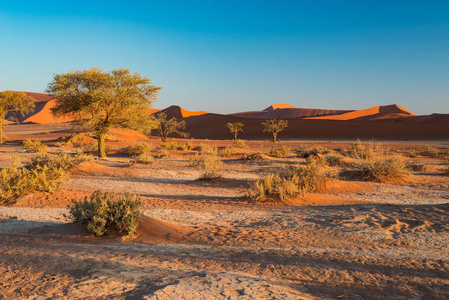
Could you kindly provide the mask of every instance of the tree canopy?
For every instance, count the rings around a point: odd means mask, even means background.
[[[188,133],[180,131],[186,129],[186,123],[183,119],[183,121],[179,121],[174,117],[168,120],[167,119],[167,115],[163,112],[159,112],[154,118],[153,114],[151,117],[153,117],[155,122],[155,127],[157,130],[160,136],[162,141],[166,141],[168,137],[169,134],[174,133],[175,133],[182,137],[188,137],[189,135]]]
[[[233,123],[227,123],[226,126],[230,131],[230,132],[234,134],[234,140],[237,140],[238,133],[241,131],[242,133],[243,131],[244,124],[240,122],[235,122]]]
[[[25,92],[10,91],[4,91],[0,93],[0,144],[3,140],[2,128],[5,117],[8,112],[15,111],[19,111],[23,115],[31,111],[35,106],[33,98],[28,96]]]
[[[288,127],[288,121],[286,120],[270,119],[263,122],[262,121],[262,125],[264,125],[264,129],[263,132],[267,132],[272,133],[273,137],[273,143],[276,143],[278,133],[282,131],[287,127]]]
[[[136,127],[136,120],[141,120],[157,97],[161,88],[151,84],[151,80],[136,73],[132,73],[127,69],[117,69],[107,73],[98,67],[89,69],[72,71],[64,74],[55,74],[52,82],[48,83],[47,93],[57,96],[57,102],[51,111],[56,116],[68,115],[76,118],[79,126],[94,128],[98,142],[98,155],[106,158],[105,147],[105,137],[111,128],[124,127]]]

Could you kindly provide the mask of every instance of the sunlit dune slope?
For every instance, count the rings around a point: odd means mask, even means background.
[[[323,116],[317,117],[312,117],[308,119],[345,120],[370,120],[390,118],[407,117],[411,116],[415,116],[415,114],[398,105],[394,104],[393,105],[379,106],[372,107],[368,109],[353,111],[338,115]]]
[[[179,119],[180,118],[184,118],[192,116],[202,115],[208,113],[204,111],[195,111],[197,112],[188,111],[178,106],[174,105],[159,111],[167,114],[167,119],[173,118],[174,117]]]

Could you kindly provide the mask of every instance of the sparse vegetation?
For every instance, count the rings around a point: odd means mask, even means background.
[[[177,150],[179,146],[180,145],[176,142],[165,142],[161,144],[161,148],[163,149],[170,150]]]
[[[242,158],[243,160],[252,161],[258,161],[263,160],[263,157],[261,153],[257,152],[258,153],[244,154],[243,154]]]
[[[271,149],[268,153],[269,156],[281,158],[290,155],[291,150],[290,148],[286,146],[282,146],[281,148],[277,149]]]
[[[406,167],[412,171],[423,172],[427,170],[429,168],[418,160],[414,160],[410,162],[408,162],[406,163]]]
[[[68,179],[68,176],[62,168],[58,168],[45,165],[37,165],[30,168],[26,167],[19,167],[19,162],[18,157],[14,158],[11,166],[4,168],[0,171],[0,204],[6,203],[18,197],[34,191],[53,192],[60,189]]]
[[[287,200],[290,197],[295,197],[300,193],[311,192],[315,191],[327,176],[326,173],[326,165],[324,160],[314,159],[309,159],[306,165],[297,165],[293,167],[286,167],[277,172],[271,173],[267,175],[261,180],[250,182],[246,190],[246,196],[255,201],[262,201],[268,198],[275,200],[277,199],[283,202]]]
[[[239,140],[234,140],[233,143],[234,143],[234,147],[239,148],[245,148],[246,146],[246,145],[245,141],[238,139]]]
[[[160,137],[163,142],[167,141],[168,135],[174,133],[182,137],[187,137],[190,135],[187,133],[182,131],[186,129],[186,121],[179,121],[174,117],[168,120],[167,121],[167,116],[165,112],[160,112],[155,115],[150,115],[151,121],[155,124],[154,127],[158,132]]]
[[[220,148],[218,151],[218,155],[221,157],[229,157],[233,155],[235,155],[236,151],[234,148],[228,146],[226,147]]]
[[[127,154],[132,157],[137,157],[141,155],[150,153],[151,151],[152,146],[151,143],[150,143],[145,142],[141,143],[129,146],[126,149]]]
[[[3,125],[5,118],[6,114],[9,112],[15,111],[19,112],[23,115],[31,111],[35,107],[34,103],[34,99],[28,96],[25,92],[9,91],[2,91],[0,94],[0,143],[3,143]]]
[[[449,175],[449,158],[445,158],[444,160],[445,166],[444,173],[447,175]]]
[[[239,122],[235,122],[233,123],[227,123],[225,126],[229,129],[232,134],[234,134],[234,141],[237,141],[237,137],[239,132],[243,132],[243,130],[244,124],[243,124]]]
[[[220,178],[223,176],[219,173],[219,169],[222,164],[222,162],[218,156],[217,150],[214,148],[208,148],[203,151],[200,155],[197,154],[189,160],[189,166],[197,166],[202,167],[203,171],[199,179],[202,180],[211,180]]]
[[[376,159],[364,160],[353,162],[352,169],[343,171],[341,175],[349,176],[361,180],[365,181],[369,181],[380,182],[395,178],[400,176],[410,174],[410,170],[407,166],[403,158],[398,156],[394,156],[390,157],[379,157]]]
[[[81,152],[72,155],[67,153],[60,153],[56,155],[44,154],[38,154],[32,157],[24,163],[24,166],[29,169],[34,169],[38,167],[38,166],[42,167],[46,167],[50,169],[58,169],[67,170],[74,166],[79,164],[85,161],[90,161],[94,159],[94,157],[90,155],[87,155]]]
[[[277,142],[277,138],[278,134],[286,128],[288,127],[288,122],[287,120],[269,119],[271,120],[266,120],[261,124],[265,127],[264,128],[263,132],[267,132],[271,133],[273,137],[272,141],[275,143]]]
[[[42,144],[40,140],[26,140],[22,142],[22,144],[27,152],[32,153],[46,152],[47,148],[47,146],[43,144]]]
[[[140,154],[136,156],[135,157],[135,161],[142,164],[152,164],[154,161],[154,156],[147,152]]]
[[[137,231],[141,216],[140,208],[142,204],[140,197],[129,193],[123,194],[118,194],[114,193],[97,191],[93,193],[90,197],[85,197],[84,202],[74,202],[69,208],[69,213],[67,217],[75,222],[81,223],[87,226],[88,231],[95,236],[101,236],[115,230],[127,237],[132,237]]]

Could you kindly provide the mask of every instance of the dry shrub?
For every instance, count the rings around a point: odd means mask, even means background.
[[[128,155],[132,157],[136,157],[141,155],[150,153],[152,145],[153,144],[144,142],[142,143],[141,143],[133,145],[126,147],[126,151]]]
[[[77,153],[73,155],[66,153],[60,153],[56,155],[44,154],[38,154],[34,156],[29,158],[29,160],[24,163],[24,166],[29,169],[34,169],[39,166],[43,167],[45,166],[51,169],[61,169],[66,170],[85,161],[90,161],[94,159],[94,157],[90,155],[87,155],[81,152],[77,152]]]
[[[178,150],[187,151],[192,149],[193,147],[192,143],[191,142],[187,142],[185,143],[178,143],[177,151]]]
[[[449,175],[449,158],[445,158],[444,161],[445,165],[444,172],[446,175]]]
[[[309,159],[306,165],[298,165],[291,167],[285,167],[277,172],[266,175],[263,179],[251,182],[249,184],[246,190],[246,196],[254,201],[259,201],[266,200],[268,197],[272,199],[278,199],[283,202],[285,201],[290,197],[295,197],[300,193],[311,192],[315,191],[319,186],[327,177],[326,164],[324,160],[320,159]]]
[[[131,237],[136,233],[141,217],[141,213],[139,209],[142,204],[140,197],[129,193],[123,194],[118,194],[114,193],[97,191],[93,193],[90,197],[85,197],[83,202],[74,201],[71,207],[69,205],[69,215],[65,217],[87,226],[88,231],[95,236],[101,236],[108,233],[111,229],[119,232],[127,237]]]
[[[335,155],[331,155],[325,156],[325,159],[328,165],[333,166],[341,165],[345,164],[345,158],[343,155],[337,154]]]
[[[442,154],[440,150],[432,146],[426,145],[426,149],[423,154],[423,155],[435,158],[437,158],[441,157]]]
[[[156,151],[155,156],[158,158],[169,157],[170,155],[170,151],[166,149],[162,148],[158,148]]]
[[[257,152],[258,153],[244,154],[243,154],[242,158],[243,160],[252,161],[258,161],[263,160],[263,157],[261,153]]]
[[[348,157],[356,159],[361,159],[368,160],[373,159],[377,156],[382,156],[387,154],[389,150],[387,146],[384,144],[375,143],[372,141],[365,145],[359,140],[358,139],[357,143],[354,143],[351,148],[347,153]]]
[[[369,181],[380,182],[395,178],[400,176],[410,174],[410,171],[402,157],[394,156],[390,157],[379,157],[376,159],[357,161],[352,164],[353,170],[344,170],[341,175],[349,176],[361,180],[365,181]]]
[[[154,156],[147,152],[140,154],[136,156],[135,157],[135,162],[143,164],[152,164],[154,161]]]
[[[295,150],[296,154],[300,157],[318,156],[321,154],[329,154],[333,152],[332,150],[325,147],[318,146],[314,146],[310,148],[308,148],[303,146],[296,149]]]
[[[233,155],[235,155],[236,151],[234,148],[228,146],[226,147],[220,148],[218,151],[218,155],[221,157],[229,157]]]
[[[429,169],[428,166],[424,165],[424,164],[417,160],[413,160],[415,161],[408,162],[407,161],[406,166],[409,170],[419,172],[424,172],[428,170]]]
[[[49,192],[53,192],[60,189],[65,184],[68,179],[68,176],[62,168],[60,168],[44,165],[39,165],[39,164],[29,168],[25,167],[19,167],[19,162],[18,158],[14,158],[11,166],[4,168],[0,171],[0,205],[9,202],[15,198],[35,191]]]
[[[242,148],[246,147],[246,143],[242,140],[238,139],[233,142],[234,143],[234,147],[238,148]]]
[[[163,149],[170,150],[176,150],[179,146],[180,145],[176,142],[165,142],[161,144],[161,148]]]
[[[216,149],[208,148],[202,152],[201,155],[196,154],[194,157],[189,160],[189,166],[197,166],[202,167],[203,171],[199,178],[201,180],[209,180],[218,179],[223,176],[219,173],[219,169],[222,164],[222,162],[218,156]]]
[[[80,144],[80,150],[85,153],[98,155],[97,154],[98,152],[98,142],[96,141],[92,141],[83,143]],[[118,148],[112,145],[106,144],[105,145],[105,152],[107,153],[113,151],[118,150]]]
[[[290,154],[291,148],[290,148],[286,146],[283,146],[279,149],[271,149],[268,153],[269,156],[276,157],[280,158],[288,156]]]
[[[25,140],[27,141],[23,141],[22,144],[27,152],[33,153],[37,153],[42,152],[40,153],[46,152],[47,148],[47,146],[43,144],[42,144],[40,140]]]

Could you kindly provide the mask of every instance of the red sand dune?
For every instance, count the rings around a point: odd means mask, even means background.
[[[194,112],[185,110],[179,106],[173,105],[165,109],[159,111],[167,114],[167,119],[170,119],[174,117],[178,119],[205,114],[208,112],[202,111],[198,111]]]
[[[449,138],[449,126],[439,123],[410,122],[402,121],[395,122],[387,121],[353,121],[297,119],[288,120],[288,127],[279,134],[279,139],[352,139],[358,138],[363,139],[398,140],[441,140]],[[225,126],[229,122],[240,122],[245,125],[243,128],[244,132],[239,134],[239,138],[246,139],[259,139],[268,140],[271,138],[270,134],[263,132],[262,120],[253,118],[239,118],[235,116],[212,114],[207,114],[185,118],[187,131],[191,137],[202,139],[206,138],[211,139],[230,139],[232,136],[229,131]],[[411,116],[412,117],[401,119],[420,118]]]
[[[289,104],[281,103],[279,104],[275,104],[268,107],[262,111],[256,111],[242,112],[230,114],[230,116],[245,118],[273,119],[295,119],[312,117],[332,115],[337,115],[342,114],[348,112],[348,110],[337,110],[317,109],[297,108]]]
[[[317,117],[307,118],[309,119],[346,120],[364,120],[385,119],[391,117],[395,118],[402,117],[415,116],[415,114],[411,112],[400,106],[393,104],[395,105],[377,106],[368,109],[353,111],[338,115],[323,116]]]

